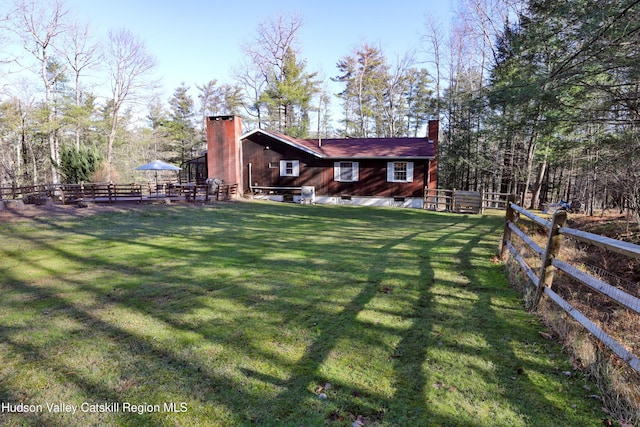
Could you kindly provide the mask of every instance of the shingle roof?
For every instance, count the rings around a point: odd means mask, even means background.
[[[320,158],[352,159],[377,158],[423,158],[430,159],[435,157],[434,144],[426,138],[410,138],[406,137],[392,138],[351,138],[333,139],[298,139],[271,131],[257,129],[242,136],[241,139],[247,139],[256,133],[260,133],[295,147]]]

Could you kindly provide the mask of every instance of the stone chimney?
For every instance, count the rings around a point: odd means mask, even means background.
[[[206,126],[207,146],[207,156],[208,178],[213,179],[217,178],[222,180],[224,184],[238,184],[239,193],[243,190],[242,158],[242,154],[240,137],[242,133],[242,121],[240,117],[236,116],[213,116],[207,118]]]
[[[429,161],[429,170],[428,189],[436,189],[438,181],[437,170],[438,148],[439,122],[438,120],[429,120],[428,125],[428,135],[427,135],[429,142],[433,144],[434,159]]]

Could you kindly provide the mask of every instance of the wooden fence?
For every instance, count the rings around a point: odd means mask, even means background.
[[[425,196],[424,204],[425,208],[438,211],[443,210],[454,212],[459,210],[460,202],[467,199],[472,192],[481,201],[479,207],[479,213],[486,209],[497,209],[502,210],[506,208],[510,194],[506,193],[492,192],[483,192],[485,191],[475,192],[463,191],[455,189],[431,189],[425,188],[424,192]],[[476,201],[472,205],[476,207]]]
[[[604,281],[585,272],[559,259],[558,255],[565,236],[581,242],[587,243],[630,258],[640,259],[640,246],[594,234],[566,227],[567,214],[564,210],[556,211],[551,221],[537,216],[514,203],[515,198],[511,197],[507,206],[501,253],[501,257],[504,261],[510,253],[535,287],[533,306],[535,310],[543,294],[548,297],[608,347],[634,370],[640,373],[640,359],[583,314],[552,290],[555,272],[559,270],[623,307],[640,315],[640,299],[621,290]],[[539,226],[543,227],[548,231],[546,248],[540,247],[524,232],[517,225],[518,214],[524,215]],[[517,236],[521,241],[540,257],[541,265],[537,275],[512,244],[513,235]]]
[[[142,201],[143,195],[142,186],[139,184],[86,183],[88,184],[61,184],[57,186],[60,193],[61,202],[64,204],[77,202],[81,200],[97,202],[101,201],[106,202],[112,202],[120,200],[127,201]]]
[[[160,197],[183,199],[194,202],[201,200],[207,201],[212,200],[224,201],[236,198],[238,193],[238,185],[223,184],[216,186],[205,184],[188,183],[184,184],[165,184],[152,187],[150,183],[147,187],[135,183],[125,184],[95,183],[85,183],[83,184],[53,184],[33,186],[24,186],[0,187],[0,200],[12,200],[19,199],[29,204],[37,204],[41,201],[48,198],[63,204],[75,203],[79,201],[106,202],[156,200]]]
[[[21,199],[33,197],[51,197],[56,190],[56,186],[50,184],[48,185],[22,186],[0,187],[0,200],[13,199]]]

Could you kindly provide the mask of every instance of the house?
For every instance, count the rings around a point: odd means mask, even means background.
[[[390,205],[423,208],[425,188],[436,189],[437,165],[438,121],[429,121],[427,138],[353,138],[331,139],[300,139],[258,128],[242,135],[242,124],[239,116],[214,116],[207,119],[207,176],[211,179],[218,178],[229,184],[237,183],[244,194],[250,194],[257,198],[298,201],[312,197],[316,203],[342,203],[384,206]]]

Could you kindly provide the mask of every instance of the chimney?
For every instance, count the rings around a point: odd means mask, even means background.
[[[242,154],[240,137],[242,133],[242,121],[240,117],[236,116],[213,116],[207,118],[206,126],[207,146],[207,156],[208,178],[213,179],[217,178],[222,180],[224,184],[238,184],[238,191],[240,195],[243,190],[242,158]]]
[[[439,120],[429,120],[428,125],[428,134],[427,136],[430,144],[433,144],[434,159],[429,161],[429,168],[428,189],[436,189],[437,187],[438,179],[437,172],[438,146],[439,124]]]

